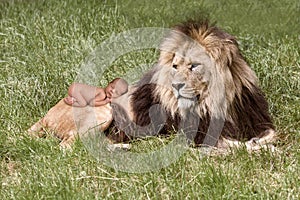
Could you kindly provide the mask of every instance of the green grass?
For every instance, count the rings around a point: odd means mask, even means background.
[[[69,0],[63,1],[53,0],[49,1],[39,0],[1,0],[0,5],[0,108],[0,199],[179,199],[300,199],[300,156],[299,152],[300,134],[300,20],[299,12],[300,4],[298,0],[268,0],[264,1],[252,0],[194,1],[190,0],[146,1],[125,0],[121,1],[91,1]],[[85,58],[102,42],[114,34],[137,27],[169,27],[186,19],[197,16],[205,16],[217,22],[218,25],[237,37],[244,55],[259,77],[261,87],[265,92],[270,105],[270,111],[280,136],[277,146],[278,152],[274,153],[267,151],[249,155],[244,149],[238,150],[233,154],[216,156],[199,159],[199,149],[191,148],[176,162],[161,171],[136,174],[117,171],[95,160],[89,153],[81,142],[77,141],[72,152],[61,151],[56,138],[49,136],[45,139],[32,139],[26,135],[26,129],[41,117],[66,94],[68,85],[74,81]],[[140,52],[133,52],[115,61],[116,67],[106,72],[102,84],[132,69],[139,63],[154,62],[157,58],[157,52],[150,50]],[[141,152],[156,148],[168,142],[171,138],[152,138],[134,142],[135,150]]]

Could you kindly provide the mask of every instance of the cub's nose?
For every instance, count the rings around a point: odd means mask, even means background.
[[[174,83],[173,82],[172,87],[178,91],[185,86],[185,83]]]

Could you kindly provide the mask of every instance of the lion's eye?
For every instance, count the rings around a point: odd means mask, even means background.
[[[191,64],[190,70],[192,70],[192,71],[196,69],[199,65],[202,65],[199,63],[193,63],[195,64]]]
[[[174,64],[173,65],[172,67],[175,69],[177,69],[178,65]]]

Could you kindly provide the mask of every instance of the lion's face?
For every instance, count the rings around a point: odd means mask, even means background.
[[[178,102],[178,107],[181,109],[189,109],[194,106],[200,103],[204,100],[207,95],[209,82],[211,75],[211,70],[213,63],[209,57],[201,47],[197,45],[188,49],[181,55],[178,53],[173,53],[173,58],[171,63],[170,72],[172,78],[171,85],[173,93],[176,98]]]
[[[156,72],[152,78],[152,82],[158,85],[155,92],[159,96],[162,103],[167,109],[171,111],[173,115],[177,112],[183,115],[189,109],[197,110],[197,112],[205,112],[205,100],[208,95],[211,81],[214,75],[215,63],[200,44],[195,41],[181,35],[180,36],[186,40],[180,40],[175,43],[171,40],[166,42],[162,48],[159,62],[156,68]],[[169,42],[174,45],[169,45]]]

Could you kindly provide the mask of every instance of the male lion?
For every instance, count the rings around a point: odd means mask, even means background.
[[[190,142],[223,148],[240,146],[244,141],[248,150],[258,149],[263,145],[274,141],[276,134],[268,110],[268,104],[262,92],[258,86],[257,78],[241,54],[237,42],[234,37],[205,21],[203,22],[189,21],[174,27],[161,43],[159,60],[155,67],[140,80],[127,95],[128,103],[113,104],[114,123],[119,131],[124,131],[127,135],[142,136],[153,133],[146,128],[152,123],[164,126],[151,130],[161,133],[166,133],[174,129],[182,128],[187,130],[187,137]]]
[[[257,77],[242,56],[234,37],[205,21],[203,22],[188,21],[173,28],[161,43],[159,60],[155,67],[144,75],[137,84],[129,87],[128,92],[112,102],[113,116],[110,114],[111,109],[108,105],[103,116],[96,116],[96,122],[93,116],[104,112],[96,109],[92,111],[80,108],[73,110],[62,101],[52,108],[46,116],[30,128],[29,132],[36,132],[45,127],[53,129],[59,132],[58,137],[62,139],[62,146],[69,146],[77,132],[73,115],[75,110],[79,126],[79,132],[83,133],[96,124],[101,124],[100,130],[104,130],[109,126],[107,134],[113,136],[118,142],[126,140],[131,136],[136,137],[158,134],[167,134],[171,131],[183,129],[187,136],[188,141],[197,145],[207,145],[219,148],[226,148],[245,144],[248,150],[252,151],[274,141],[276,136],[272,122],[268,112],[268,104],[258,85]],[[112,116],[114,122],[111,124]]]

